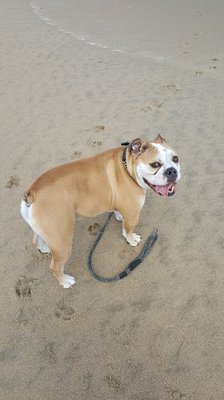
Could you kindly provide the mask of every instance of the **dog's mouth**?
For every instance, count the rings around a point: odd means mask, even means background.
[[[176,193],[175,192],[176,183],[171,182],[165,185],[160,186],[158,185],[154,185],[149,183],[146,178],[143,178],[144,182],[152,189],[158,194],[162,196],[172,196]]]

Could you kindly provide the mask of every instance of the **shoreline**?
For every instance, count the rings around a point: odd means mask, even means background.
[[[208,4],[203,6],[201,11],[191,5],[184,5],[186,15],[184,18],[178,0],[172,0],[167,16],[167,11],[159,2],[154,7],[145,0],[141,0],[141,5],[135,0],[125,0],[122,5],[116,4],[114,8],[102,3],[87,0],[86,5],[78,0],[72,5],[71,0],[67,0],[62,4],[56,1],[29,0],[32,12],[45,23],[55,27],[59,32],[70,35],[76,39],[82,41],[88,45],[93,46],[113,52],[121,52],[129,57],[151,59],[158,63],[162,62],[181,65],[202,64],[205,59],[224,56],[220,39],[220,34],[224,29],[221,23],[220,15],[224,9],[224,5],[221,5],[220,0],[216,0],[216,4],[212,7]],[[149,17],[149,21],[144,17],[143,24],[138,24],[135,17],[133,28],[127,18],[134,18],[135,13]],[[177,36],[174,26],[176,22],[179,31]],[[192,33],[189,33],[189,24],[192,24]],[[220,13],[216,11],[221,6]],[[166,39],[170,34],[171,40]],[[115,21],[119,15],[119,22]],[[207,30],[203,27],[207,23]],[[209,35],[212,46],[208,40]],[[207,15],[209,10],[211,16]]]

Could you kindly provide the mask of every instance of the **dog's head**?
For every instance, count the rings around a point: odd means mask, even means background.
[[[141,139],[134,139],[129,145],[129,150],[133,164],[133,168],[135,173],[135,177],[139,185],[144,189],[153,189],[158,194],[164,196],[171,196],[175,194],[175,189],[177,181],[181,178],[180,167],[178,156],[175,150],[169,146],[161,135],[158,135],[155,140],[151,142]]]

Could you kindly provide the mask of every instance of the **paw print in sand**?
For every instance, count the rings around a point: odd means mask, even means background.
[[[11,188],[19,186],[20,180],[18,176],[16,175],[12,175],[9,180],[5,186],[6,188],[10,188],[11,190]]]
[[[31,284],[33,281],[33,279],[31,278],[29,279],[24,276],[20,278],[19,278],[16,283],[15,288],[16,295],[20,298],[27,299],[31,299]]]
[[[93,224],[88,227],[88,232],[89,230],[90,235],[96,236],[99,232],[101,225],[97,223],[95,223]]]

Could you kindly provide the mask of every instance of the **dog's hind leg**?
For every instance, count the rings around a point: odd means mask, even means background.
[[[64,225],[60,226],[52,224],[45,233],[45,237],[52,255],[52,261],[51,259],[50,269],[57,280],[62,287],[67,288],[72,286],[75,282],[75,277],[71,276],[64,273],[64,266],[66,262],[67,262],[71,255],[74,224],[74,221],[70,220],[71,221],[64,221]]]
[[[73,233],[75,218],[72,211],[67,209],[66,206],[63,210],[61,203],[57,209],[57,214],[50,204],[45,203],[44,207],[40,204],[34,202],[32,205],[29,205],[23,200],[21,204],[21,212],[23,217],[35,233],[33,241],[41,252],[48,253],[49,251],[52,255],[52,258],[50,268],[52,272],[60,284],[65,288],[71,287],[75,282],[75,278],[64,273],[64,266],[71,254]]]
[[[64,273],[64,266],[66,262],[69,258],[71,253],[71,249],[70,251],[65,251],[65,249],[57,249],[56,251],[52,250],[52,258],[50,266],[51,271],[58,281],[60,285],[64,287],[64,288],[68,288],[72,286],[75,282],[75,278],[74,277]]]
[[[40,252],[44,254],[46,253],[50,253],[50,250],[46,243],[40,235],[39,229],[37,233],[37,227],[36,227],[32,217],[32,204],[28,204],[25,200],[22,200],[21,205],[21,213],[25,221],[26,221],[33,231],[33,233],[34,233],[32,242],[37,248]]]

